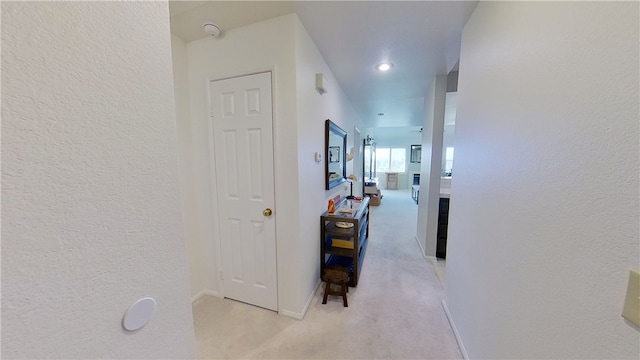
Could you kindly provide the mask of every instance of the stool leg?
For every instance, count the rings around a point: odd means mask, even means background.
[[[348,307],[347,296],[348,285],[347,284],[343,284],[342,286],[342,290],[343,302],[344,307]]]
[[[325,283],[325,287],[323,300],[322,304],[326,304],[327,303],[327,299],[329,294],[330,287],[330,283],[328,281],[326,282]]]

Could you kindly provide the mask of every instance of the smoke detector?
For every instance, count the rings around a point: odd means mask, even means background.
[[[212,22],[205,22],[202,26],[204,32],[213,37],[217,37],[221,34],[221,30],[222,31],[220,26]]]

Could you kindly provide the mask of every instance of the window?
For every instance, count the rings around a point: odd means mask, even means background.
[[[406,160],[406,148],[378,148],[375,150],[376,162],[376,170],[379,172],[405,172]]]

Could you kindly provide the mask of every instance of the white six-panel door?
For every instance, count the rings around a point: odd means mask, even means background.
[[[272,118],[271,72],[267,72],[211,82],[211,100],[214,141],[216,185],[218,202],[217,207],[221,239],[221,257],[224,296],[233,299],[277,311],[276,243],[275,238],[274,178]]]

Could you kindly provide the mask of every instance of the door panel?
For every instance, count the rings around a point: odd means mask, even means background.
[[[220,227],[224,296],[230,298],[277,311],[276,250],[275,237],[275,215],[265,217],[262,210],[274,208],[274,186],[271,87],[271,72],[210,82],[214,141],[216,184],[218,199],[218,215]]]

